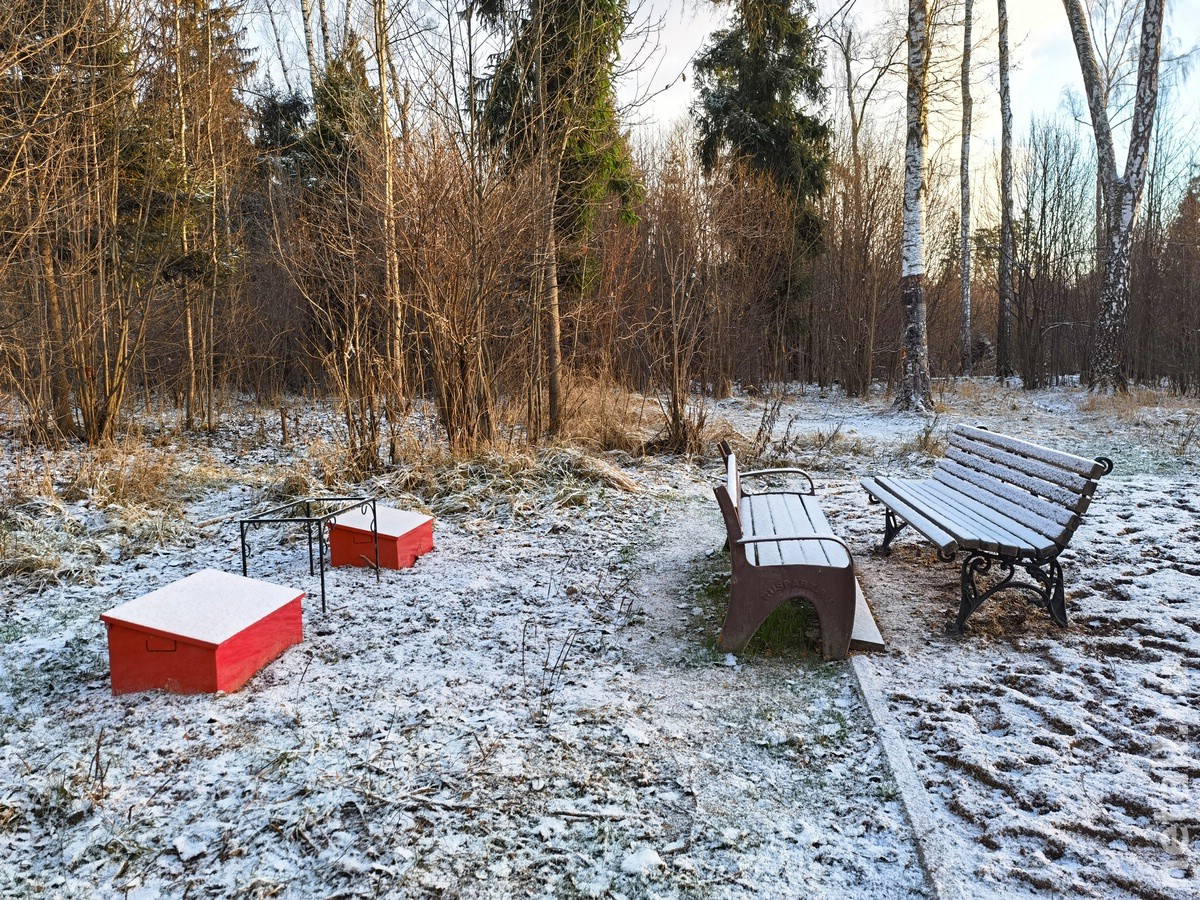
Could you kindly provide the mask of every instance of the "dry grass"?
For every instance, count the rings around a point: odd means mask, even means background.
[[[58,493],[66,503],[86,499],[98,506],[136,506],[161,510],[178,510],[181,503],[213,487],[232,481],[237,476],[233,470],[208,456],[183,460],[177,454],[130,440],[118,444],[79,453],[74,473]]]
[[[911,438],[900,443],[895,450],[895,456],[903,456],[911,454],[916,454],[928,457],[941,457],[945,455],[949,442],[949,432],[947,428],[940,425],[940,416],[936,416],[928,420],[922,429]]]
[[[4,502],[0,509],[0,574],[26,576],[39,580],[87,580],[107,552],[129,557],[192,536],[195,530],[183,514],[184,503],[212,488],[228,484],[237,477],[235,472],[206,455],[189,454],[184,457],[130,438],[111,446],[12,459]],[[103,519],[85,526],[66,506],[82,501]]]
[[[510,514],[523,516],[563,507],[587,505],[592,494],[605,488],[629,492],[639,490],[637,483],[610,462],[573,448],[547,447],[533,451],[526,449],[490,450],[469,459],[458,459],[445,450],[425,452],[400,465],[397,470],[375,479],[370,488],[381,496],[414,500],[440,514],[469,513],[490,516]]]
[[[0,575],[26,576],[41,581],[51,581],[66,577],[86,581],[99,554],[98,543],[86,538],[84,524],[70,514],[58,498],[51,496],[29,496],[16,503],[11,502],[0,506]]]
[[[633,455],[651,439],[661,423],[662,416],[658,404],[651,399],[625,390],[611,382],[577,375],[567,381],[564,392],[564,422],[561,439],[564,443],[598,452],[618,450]]]
[[[1081,411],[1095,413],[1116,421],[1132,424],[1150,424],[1153,419],[1164,414],[1193,411],[1200,408],[1195,398],[1182,397],[1171,392],[1132,385],[1128,390],[1117,392],[1084,392],[1079,405]]]
[[[976,409],[987,409],[1013,405],[1022,393],[1021,389],[1002,384],[992,379],[982,380],[978,378],[967,379],[955,378],[936,379],[933,384],[934,410],[938,415],[953,411],[968,413]]]
[[[870,456],[873,452],[872,444],[858,436],[846,434],[843,423],[839,422],[827,428],[793,433],[795,417],[785,425],[783,436],[770,441],[758,457],[758,462],[765,466],[785,466],[797,463],[814,471],[821,470],[835,459]]]
[[[722,417],[711,417],[705,431],[706,447],[712,451],[712,455],[716,456],[716,446],[722,440],[726,441],[740,460],[750,459],[753,455],[753,442],[738,431],[734,427],[728,420]]]

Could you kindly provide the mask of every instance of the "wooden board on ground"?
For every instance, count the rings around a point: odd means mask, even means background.
[[[883,638],[864,596],[861,586],[856,577],[855,582],[855,591],[856,595],[854,621],[850,643],[850,650],[883,650],[885,646]]]

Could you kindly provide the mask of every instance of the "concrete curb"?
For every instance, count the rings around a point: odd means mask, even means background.
[[[957,837],[950,833],[946,824],[938,822],[923,783],[916,771],[903,741],[894,724],[872,662],[862,654],[851,658],[851,667],[856,677],[859,689],[875,727],[875,731],[885,753],[889,767],[898,786],[902,803],[915,836],[918,855],[924,869],[928,885],[935,900],[968,900],[961,884],[966,874],[962,869]]]

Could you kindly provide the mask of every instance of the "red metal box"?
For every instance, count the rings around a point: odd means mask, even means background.
[[[434,549],[432,516],[377,505],[377,528],[379,539],[379,562],[381,567],[393,569],[410,568],[418,557]],[[332,566],[354,565],[359,566],[374,565],[374,539],[371,527],[372,516],[369,505],[365,512],[359,509],[338,516],[330,525],[329,533],[331,561]]]
[[[177,693],[228,692],[238,689],[266,664],[281,655],[286,648],[302,641],[302,591],[208,568],[101,614],[107,629],[113,694],[162,689]]]

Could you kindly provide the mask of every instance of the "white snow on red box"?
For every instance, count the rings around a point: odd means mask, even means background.
[[[164,636],[177,636],[205,646],[215,647],[305,594],[301,590],[212,569],[204,569],[105,612],[101,617],[104,622],[125,624],[144,631]]]
[[[377,505],[376,529],[381,537],[400,537],[434,520],[431,516],[412,511],[397,509],[382,505]],[[339,515],[331,522],[338,527],[352,529],[369,534],[372,529],[372,516],[369,505]]]

